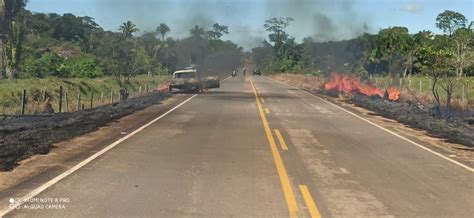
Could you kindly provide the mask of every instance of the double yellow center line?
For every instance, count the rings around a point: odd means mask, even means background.
[[[274,138],[269,124],[266,117],[265,112],[269,113],[268,109],[264,110],[262,106],[263,98],[259,98],[256,87],[252,80],[250,80],[253,92],[255,96],[259,112],[269,144],[279,176],[282,187],[287,205],[289,210],[290,217],[298,217],[298,209],[296,199],[294,194],[293,189],[279,152]],[[320,214],[312,197],[306,185],[300,185],[299,187],[302,194],[304,200],[307,206],[310,213],[311,217],[320,217]],[[283,150],[289,150],[285,142],[281,133],[278,129],[275,129],[275,133],[281,145]]]
[[[253,81],[249,81],[251,82],[252,89],[255,96],[260,116],[263,123],[264,128],[271,150],[279,176],[280,180],[288,207],[290,215],[290,217],[298,217],[298,210],[296,201],[292,187],[288,176],[281,157],[279,153],[269,125],[264,111],[263,109]]]

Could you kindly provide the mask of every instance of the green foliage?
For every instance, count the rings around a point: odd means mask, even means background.
[[[466,17],[462,14],[454,11],[446,10],[438,15],[436,19],[436,26],[450,36],[454,33],[456,29],[463,27],[466,27],[467,21]]]
[[[282,59],[289,58],[295,53],[295,49],[294,51],[295,45],[294,38],[290,37],[288,33],[285,32],[286,29],[294,19],[290,17],[284,18],[273,18],[265,21],[264,27],[269,33],[268,37],[271,43],[272,41],[276,56],[280,60],[284,60]]]
[[[204,28],[201,27],[197,25],[195,25],[190,31],[190,33],[191,37],[196,39],[200,39],[204,38],[206,32],[205,32]]]
[[[297,66],[297,62],[295,60],[287,58],[288,59],[285,59],[281,61],[279,70],[282,72],[287,72],[292,70]]]
[[[38,58],[33,56],[26,59],[22,69],[24,73],[22,75],[23,78],[37,77],[41,78],[49,76],[63,76],[60,71],[60,67],[64,60],[59,56],[55,53],[51,52],[47,52],[42,55]]]
[[[134,33],[139,31],[139,30],[136,25],[131,22],[132,21],[128,21],[124,23],[118,29],[124,34],[125,38],[132,38]]]
[[[303,39],[303,44],[295,43],[293,38],[284,31],[293,19],[289,18],[275,18],[267,20],[264,27],[268,30],[270,42],[264,41],[263,46],[253,49],[252,53],[255,63],[263,69],[288,72],[293,71],[307,72],[316,69],[326,74],[334,71],[339,72],[343,71],[353,73],[365,77],[388,74],[392,77],[405,77],[420,74],[428,75],[434,72],[442,72],[449,76],[455,75],[459,78],[473,74],[474,56],[474,34],[472,29],[473,21],[468,27],[466,18],[460,12],[446,11],[437,16],[436,25],[450,35],[435,35],[429,31],[421,31],[411,35],[406,27],[392,27],[383,29],[376,34],[365,33],[357,38],[335,42],[316,42],[310,37]],[[449,55],[443,58],[434,58],[429,55],[430,51],[446,51]],[[432,66],[427,66],[427,64],[434,61],[443,61],[444,66],[434,62]]]
[[[94,56],[90,55],[82,55],[82,56],[65,61],[64,63],[60,65],[58,70],[62,77],[83,78],[94,78],[101,77],[103,74],[102,70],[99,65],[97,60]]]
[[[165,39],[165,35],[169,32],[171,31],[168,25],[167,25],[163,23],[161,23],[156,29],[157,32],[161,34],[162,38],[162,41],[166,40]]]
[[[224,34],[229,34],[228,27],[226,26],[218,25],[220,24],[216,23],[213,25],[213,29],[206,32],[206,34],[209,39],[216,40],[220,39]]]

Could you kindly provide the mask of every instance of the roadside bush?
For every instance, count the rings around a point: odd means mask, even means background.
[[[297,62],[291,59],[283,59],[285,60],[281,61],[280,66],[280,71],[283,72],[287,72],[293,70],[297,63]]]
[[[23,77],[29,78],[32,77],[37,77],[42,78],[48,76],[60,76],[59,66],[63,63],[63,59],[55,53],[51,52],[46,52],[39,58],[32,56],[25,60],[25,63],[23,67]]]
[[[59,70],[63,76],[67,77],[84,78],[95,78],[103,76],[103,72],[100,66],[98,60],[94,56],[90,55],[81,55],[80,57],[74,58],[68,60],[60,66]]]

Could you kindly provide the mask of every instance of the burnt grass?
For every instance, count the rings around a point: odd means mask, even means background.
[[[94,131],[120,118],[147,107],[160,102],[171,95],[163,92],[155,92],[144,96],[126,100],[122,102],[81,111],[70,113],[60,113],[51,115],[35,116],[23,116],[0,119],[0,171],[8,171],[13,169],[22,160],[36,154],[47,154],[53,148],[53,144],[65,140]]]
[[[448,142],[460,144],[474,149],[474,112],[468,112],[462,113],[454,110],[449,118],[436,117],[432,106],[425,106],[415,102],[406,101],[404,102],[392,102],[377,96],[370,97],[356,94],[349,98],[349,102],[354,104],[356,106],[364,108],[374,112],[378,115],[398,121],[413,128],[423,130],[432,136],[445,139]],[[334,97],[338,96],[338,93],[332,92],[328,92],[320,90],[317,94],[322,94]]]

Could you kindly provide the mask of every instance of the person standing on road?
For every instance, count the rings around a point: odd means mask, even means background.
[[[246,68],[244,66],[243,71],[244,78],[246,75]]]

